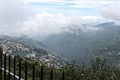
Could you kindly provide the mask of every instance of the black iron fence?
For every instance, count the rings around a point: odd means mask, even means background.
[[[0,50],[0,80],[38,80],[38,79],[35,78],[36,74],[35,76],[35,72],[36,68],[34,67],[37,67],[33,65],[32,68],[31,72],[32,76],[31,74],[31,79],[28,79],[28,69],[29,65],[28,67],[28,62],[26,61],[24,65],[25,65],[24,68],[24,79],[22,76],[23,74],[21,73],[22,71],[21,65],[22,67],[21,59],[18,59],[18,57],[12,56],[7,54],[3,54],[3,52],[1,48]],[[42,65],[40,68],[40,73],[36,73],[41,75],[38,76],[40,77],[39,80],[43,80],[45,80],[44,77],[44,68]],[[51,68],[49,75],[49,77],[50,75],[49,80],[56,80],[54,79],[53,78],[54,72]],[[57,79],[60,80],[66,80],[64,79],[65,75],[64,77],[64,71],[61,76],[61,79]],[[15,65],[18,64],[18,66]]]

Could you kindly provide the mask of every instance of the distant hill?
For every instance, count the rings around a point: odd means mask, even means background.
[[[6,36],[2,35],[1,37],[0,35],[0,46],[3,47],[3,51],[5,55],[5,53],[13,55],[20,55],[18,56],[33,58],[31,59],[37,60],[44,63],[49,65],[52,66],[52,65],[57,66],[62,66],[60,65],[64,64],[64,60],[62,59],[63,58],[57,55],[52,51],[51,51],[48,49],[47,48],[43,43],[27,37],[28,36],[14,37]]]
[[[86,30],[86,31],[82,29],[78,27],[77,28],[77,30],[74,29],[72,33],[71,31],[73,30],[67,31],[65,31],[61,33],[57,34],[55,34],[51,35],[44,40],[43,43],[55,50],[60,54],[63,56],[68,57],[66,58],[70,61],[73,60],[79,63],[85,62],[86,63],[95,58],[95,57],[99,57],[108,58],[111,60],[111,63],[120,63],[120,45],[120,25],[117,25],[112,22],[108,23],[104,23],[93,26],[92,28],[96,28],[100,29],[96,31]],[[89,26],[88,24],[87,26]],[[79,31],[78,29],[79,28]]]

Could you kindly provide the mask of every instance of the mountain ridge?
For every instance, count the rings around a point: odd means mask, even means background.
[[[27,37],[23,38],[25,37],[15,37],[5,36],[1,36],[0,39],[0,45],[3,49],[3,53],[6,54],[10,55],[9,54],[14,56],[18,55],[22,57],[27,57],[41,62],[46,64],[50,66],[54,66],[56,67],[60,66],[64,64],[64,60],[59,56],[53,53],[55,52],[48,50],[47,50],[46,46],[43,46],[42,42],[37,41],[33,39]]]
[[[99,30],[95,31],[82,31],[82,29],[77,32],[74,31],[74,33],[68,32],[70,31],[60,33],[55,35],[55,34],[50,36],[43,41],[44,43],[45,44],[52,48],[56,50],[58,54],[63,54],[61,55],[67,57],[67,58],[69,61],[74,60],[79,63],[86,63],[95,58],[96,57],[102,57],[107,58],[109,57],[112,63],[119,63],[119,59],[117,57],[120,50],[119,48],[120,37],[119,38],[120,32],[119,34],[120,30],[120,25],[117,25],[113,23],[115,22],[110,22],[108,23],[104,23],[95,25],[94,27],[96,27],[100,28]],[[112,53],[116,55],[117,56],[115,56],[111,54],[110,56],[110,53]],[[78,33],[77,35],[75,34]],[[99,27],[100,26],[102,27]]]

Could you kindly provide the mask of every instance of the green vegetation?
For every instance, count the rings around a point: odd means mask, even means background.
[[[75,64],[71,65],[73,64],[68,65],[67,64],[64,68],[66,76],[66,78],[65,76],[66,80],[119,80],[120,78],[120,71],[119,67],[112,65],[107,64],[106,60],[104,60],[97,58],[95,62],[94,63],[90,63],[92,64],[88,67],[85,65],[84,64],[80,65],[73,65]]]
[[[67,60],[72,61],[70,60],[74,60],[78,63],[82,63],[81,62],[86,63],[90,62],[88,61],[97,57],[108,58],[111,63],[116,63],[114,64],[120,65],[120,33],[120,25],[117,25],[111,22],[109,23],[105,23],[96,25],[93,27],[100,30],[96,31],[87,29],[84,30],[80,28],[83,26],[73,26],[68,28],[67,27],[68,31],[64,31],[60,33],[51,35],[49,36],[43,41],[44,43],[45,44],[54,50],[56,50],[56,53],[61,55],[65,57],[66,57]]]
[[[25,70],[25,64],[27,60],[28,66],[28,80],[32,80],[32,68],[34,64],[35,68],[35,80],[40,80],[41,68],[41,66],[43,66],[43,70],[44,80],[50,80],[50,74],[51,76],[50,72],[52,68],[53,72],[53,80],[62,80],[63,73],[64,71],[65,80],[120,80],[120,69],[119,67],[114,65],[110,65],[107,60],[98,58],[96,58],[96,60],[92,62],[89,66],[87,66],[84,64],[78,65],[73,62],[71,64],[67,64],[62,67],[58,68],[47,66],[46,64],[36,61],[32,60],[28,58],[20,58],[22,63],[21,68],[22,66],[22,77],[24,80]],[[19,68],[18,70],[19,63],[18,63],[19,61],[19,57],[16,57],[16,71],[18,76],[18,74]],[[13,72],[13,58],[11,62],[11,71]],[[6,65],[8,66],[8,64]],[[8,69],[8,67],[6,68]]]

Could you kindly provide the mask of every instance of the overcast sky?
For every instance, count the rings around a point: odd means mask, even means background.
[[[14,35],[26,34],[31,36],[47,34],[54,33],[61,31],[61,27],[62,28],[68,27],[72,25],[76,25],[78,26],[82,24],[93,23],[102,21],[115,21],[119,22],[120,18],[120,0],[0,0],[0,32],[1,34]]]

